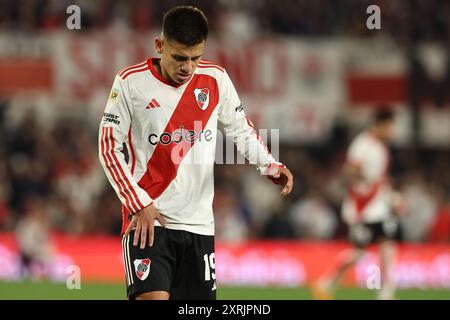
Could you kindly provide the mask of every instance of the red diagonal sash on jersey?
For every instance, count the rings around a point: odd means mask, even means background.
[[[384,173],[381,179],[373,184],[371,188],[363,194],[362,194],[355,189],[350,187],[349,193],[350,197],[354,202],[358,220],[359,219],[362,219],[363,211],[367,206],[375,197],[379,192],[384,185],[388,182],[388,174],[390,169],[391,163],[391,157],[390,153],[385,144],[381,142],[378,138],[371,134],[368,136],[373,139],[377,143],[381,145],[384,150],[387,160],[386,165],[384,169]]]
[[[218,103],[218,89],[216,80],[211,76],[200,74],[195,74],[186,88],[165,129],[164,132],[173,132],[183,126],[184,130],[194,130],[194,126],[194,122],[200,122],[201,128],[197,123],[195,130],[204,129],[211,115]],[[182,149],[183,153],[178,153],[177,157],[180,161],[176,162],[172,161],[172,152],[178,152],[177,144],[174,142],[167,144],[158,143],[152,155],[147,164],[147,171],[138,183],[140,187],[147,191],[151,198],[155,199],[161,195],[177,175],[179,164],[196,141],[189,143],[185,143]],[[196,88],[210,88],[209,105],[204,111],[199,107],[194,92]]]
[[[378,193],[382,186],[384,182],[384,179],[383,179],[377,183],[374,184],[374,185],[367,193],[363,194],[358,193],[354,188],[350,188],[349,193],[351,198],[355,202],[355,206],[358,217],[360,219],[363,211],[367,206],[375,197]]]

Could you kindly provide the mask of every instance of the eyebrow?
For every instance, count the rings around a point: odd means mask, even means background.
[[[176,54],[172,54],[172,56],[175,60],[180,61],[185,61],[189,59],[189,57]],[[196,60],[200,58],[202,56],[200,55],[196,56],[195,56],[190,59],[192,60]]]

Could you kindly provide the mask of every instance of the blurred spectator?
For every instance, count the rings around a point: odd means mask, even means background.
[[[0,230],[6,227],[6,219],[7,221],[8,210],[6,204],[2,198],[0,198]]]
[[[7,174],[6,162],[4,157],[5,156],[1,155],[1,149],[0,152],[0,230],[6,227],[8,216],[8,206],[7,202],[8,198],[8,186],[7,182],[9,181],[9,178]]]
[[[248,239],[249,232],[247,224],[244,218],[240,213],[240,209],[237,205],[237,201],[233,190],[218,188],[215,190],[214,205],[214,211],[216,231],[216,239],[220,241],[237,243],[242,242]]]
[[[262,231],[267,220],[270,217],[271,213],[279,211],[282,206],[282,198],[279,193],[280,191],[276,186],[265,177],[260,176],[253,168],[247,166],[244,174],[240,179],[240,181],[243,185],[243,192],[241,196],[247,200],[251,214],[251,221],[254,234],[260,234]],[[227,168],[232,166],[223,166]]]
[[[324,198],[314,190],[311,190],[305,198],[300,200],[291,207],[289,216],[295,230],[296,236],[303,239],[329,239],[334,236],[338,223],[337,217]]]
[[[434,220],[431,225],[429,232],[428,230],[427,240],[431,242],[445,242],[450,243],[450,201],[448,197],[441,189],[438,193],[438,205]]]
[[[405,182],[402,192],[403,193],[406,206],[407,214],[401,216],[400,221],[405,241],[421,241],[425,240],[427,231],[433,220],[437,205],[435,197],[426,183],[422,174],[416,170],[416,173],[412,174]]]
[[[265,223],[261,236],[265,238],[276,239],[291,239],[296,238],[295,230],[291,222],[288,217],[288,211],[284,208],[275,212],[269,217]]]
[[[22,277],[36,279],[40,279],[46,276],[48,266],[51,260],[53,252],[53,248],[50,237],[50,227],[48,223],[44,203],[39,197],[33,196],[28,196],[25,201],[24,216],[19,222],[16,228],[15,233],[19,249],[22,269],[21,269]]]

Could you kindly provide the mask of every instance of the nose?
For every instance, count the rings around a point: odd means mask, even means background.
[[[181,67],[181,71],[184,73],[190,74],[192,73],[194,68],[194,64],[192,60],[188,60],[184,62]]]

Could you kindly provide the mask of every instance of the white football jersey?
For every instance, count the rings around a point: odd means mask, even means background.
[[[390,156],[389,151],[385,144],[369,132],[363,132],[354,139],[349,148],[347,154],[347,162],[357,166],[361,169],[363,180],[350,186],[342,208],[343,217],[345,222],[352,224],[359,222],[373,223],[383,221],[390,216],[391,210],[391,190],[388,178],[388,173],[390,162]]]
[[[122,234],[130,222],[130,213],[136,213],[152,203],[166,220],[166,227],[206,235],[214,235],[214,223],[212,205],[214,192],[213,179],[213,169],[215,157],[217,125],[221,124],[225,133],[233,138],[239,152],[245,156],[263,175],[270,163],[277,163],[269,152],[250,121],[246,117],[239,97],[231,81],[224,68],[208,61],[201,60],[189,82],[176,86],[171,85],[155,70],[154,65],[159,59],[153,58],[124,69],[116,76],[100,126],[99,135],[99,158],[107,176],[122,203],[123,222]],[[127,147],[128,161],[123,151],[123,144]]]

